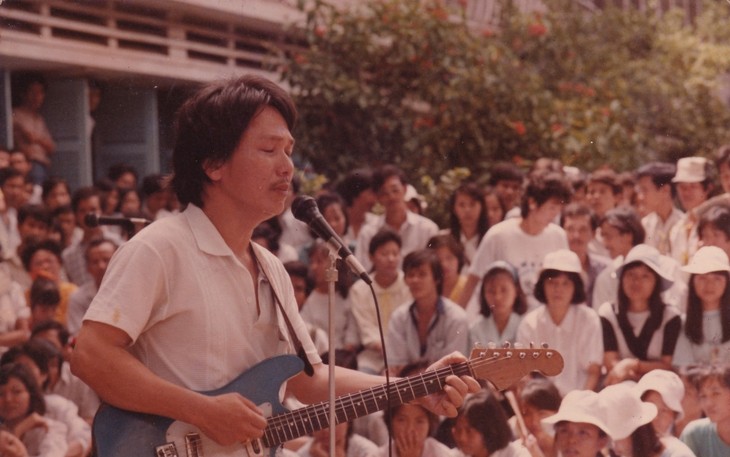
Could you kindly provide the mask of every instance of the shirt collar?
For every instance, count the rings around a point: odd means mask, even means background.
[[[219,256],[235,256],[229,246],[227,245],[217,229],[203,211],[202,209],[191,203],[187,207],[183,212],[189,224],[194,238],[199,249],[208,254]]]

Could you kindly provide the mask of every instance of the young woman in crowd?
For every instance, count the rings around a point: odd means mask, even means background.
[[[687,265],[681,269],[690,275],[686,314],[684,329],[677,344],[675,366],[705,365],[719,363],[730,363],[730,262],[726,253],[720,248],[713,246],[704,246],[697,251]]]
[[[442,267],[443,275],[443,295],[453,301],[458,299],[466,282],[466,276],[461,274],[466,260],[463,247],[450,235],[442,234],[432,237],[428,242],[427,247],[433,250],[436,254]]]
[[[491,186],[486,186],[484,190],[484,200],[487,213],[488,226],[491,227],[504,220],[507,210],[495,189]]]
[[[57,208],[71,203],[71,194],[69,186],[65,179],[58,177],[50,177],[42,183],[42,202],[49,211],[53,211]]]
[[[346,243],[352,251],[355,245],[355,239],[348,237],[348,232],[349,224],[344,201],[338,194],[331,192],[326,192],[317,196],[316,201],[317,206],[320,212],[329,225],[333,228],[334,232]]]
[[[488,267],[481,284],[480,295],[480,314],[470,327],[468,351],[477,343],[484,345],[491,343],[501,344],[505,342],[516,343],[517,329],[523,315],[527,310],[526,299],[520,285],[516,269],[509,263],[501,260],[494,262]]]
[[[630,250],[618,271],[619,285],[616,303],[606,302],[599,309],[603,329],[604,349],[604,364],[608,372],[604,382],[608,385],[627,380],[637,380],[644,374],[654,369],[671,369],[675,349],[681,327],[681,320],[678,312],[674,307],[666,306],[661,297],[661,292],[669,288],[673,282],[669,273],[663,268],[660,254],[655,248],[641,243]]]
[[[675,438],[666,436],[660,437],[652,424],[658,413],[657,407],[651,403],[642,401],[637,390],[626,383],[608,386],[599,392],[600,406],[604,413],[609,435],[612,440],[613,451],[617,457],[695,457],[694,453],[683,443]]]
[[[46,407],[42,392],[34,377],[25,366],[15,363],[0,366],[0,416],[4,427],[21,440],[27,451],[27,456],[58,457],[64,457],[67,451],[66,430],[63,424],[44,416]]]
[[[657,369],[649,372],[642,376],[635,388],[642,401],[654,404],[657,408],[658,413],[652,423],[656,432],[659,436],[674,437],[675,427],[675,421],[683,416],[684,412],[682,402],[685,392],[684,384],[681,378],[673,371]]]
[[[542,425],[542,420],[555,414],[559,411],[562,399],[559,391],[553,382],[546,378],[536,377],[527,380],[518,390],[519,405],[527,431],[532,437],[524,437],[526,446],[533,457],[554,456],[554,435],[548,432]]]
[[[714,365],[700,368],[694,375],[695,386],[699,392],[700,406],[707,417],[688,423],[679,438],[699,457],[727,457],[730,453],[730,365]]]
[[[482,238],[490,226],[488,219],[483,190],[475,183],[468,182],[461,185],[454,191],[450,197],[448,204],[450,219],[450,235],[463,246],[467,262],[470,263]]]
[[[463,406],[461,407],[452,431],[453,436],[461,455],[471,457],[530,457],[530,453],[520,442],[512,440],[512,433],[504,410],[491,389],[486,388],[481,391],[467,398]]]
[[[562,354],[565,364],[561,373],[551,378],[561,392],[565,394],[574,389],[582,389],[593,390],[597,388],[601,370],[602,354],[601,322],[596,312],[585,304],[585,290],[581,276],[582,268],[579,258],[575,253],[567,249],[560,249],[546,255],[534,291],[535,299],[544,304],[525,315],[519,325],[517,332],[517,341],[526,344],[533,343],[538,344],[547,343]]]

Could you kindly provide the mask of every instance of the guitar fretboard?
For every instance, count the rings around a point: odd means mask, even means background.
[[[337,424],[349,421],[390,407],[394,407],[443,390],[446,377],[453,375],[471,375],[470,362],[464,362],[440,369],[424,372],[415,376],[399,379],[389,384],[389,389],[385,384],[355,393],[342,396],[335,399],[335,415]],[[270,417],[262,440],[266,448],[273,448],[289,440],[329,427],[329,402],[322,402],[292,411]]]

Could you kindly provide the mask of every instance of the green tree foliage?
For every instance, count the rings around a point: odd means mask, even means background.
[[[649,159],[670,159],[693,154],[704,154],[728,140],[729,112],[716,95],[718,76],[730,70],[730,5],[708,1],[694,25],[687,25],[684,16],[674,12],[661,17],[640,11],[611,9],[591,14],[571,0],[552,0],[546,15],[521,15],[505,0],[498,28],[469,26],[463,10],[447,10],[439,0],[380,0],[358,3],[355,10],[338,10],[319,0],[307,3],[306,51],[291,56],[281,75],[292,89],[301,114],[297,150],[320,172],[332,178],[352,168],[389,162],[398,164],[414,177],[425,177],[424,184],[436,182],[447,170],[464,166],[479,178],[495,161],[506,160],[527,164],[540,157],[551,157],[588,170],[607,164],[618,170],[630,169]]]

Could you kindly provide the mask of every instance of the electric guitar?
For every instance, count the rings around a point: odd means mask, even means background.
[[[268,422],[262,438],[229,446],[222,446],[207,437],[194,426],[165,417],[132,412],[105,405],[98,412],[92,425],[97,457],[237,457],[274,456],[277,448],[284,442],[329,427],[329,402],[321,402],[289,412],[278,400],[281,384],[302,371],[303,363],[299,356],[283,355],[268,359],[252,367],[222,388],[204,393],[212,396],[236,391],[267,412]],[[556,350],[542,348],[507,348],[495,349],[477,348],[472,351],[470,360],[395,381],[361,391],[336,398],[336,423],[346,422],[387,408],[397,406],[442,390],[448,375],[467,375],[490,382],[499,390],[505,389],[532,371],[539,371],[551,377],[563,370],[563,358]]]

